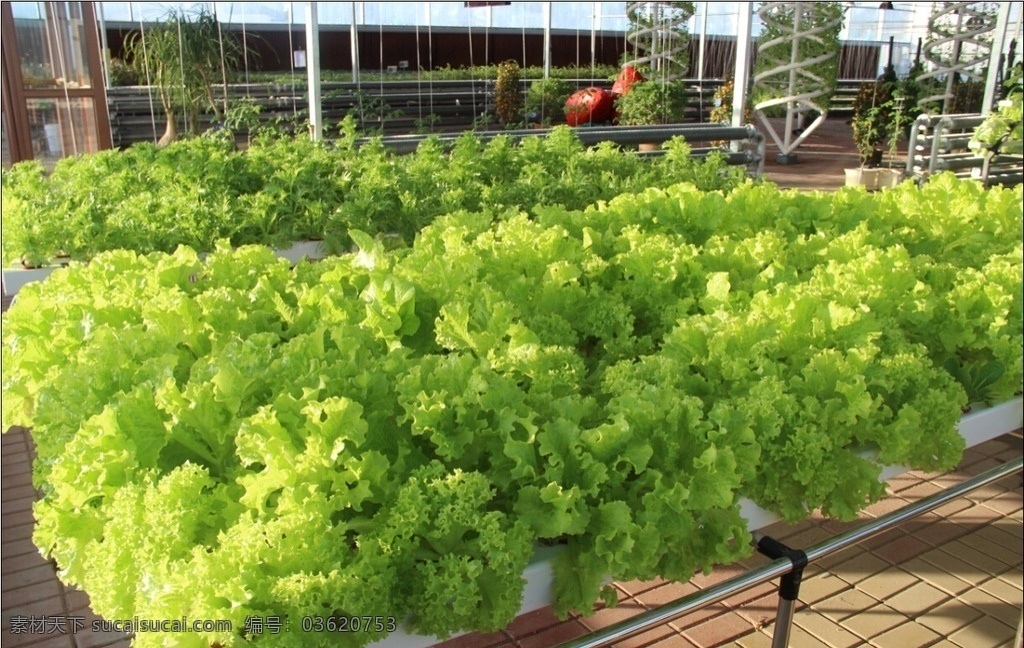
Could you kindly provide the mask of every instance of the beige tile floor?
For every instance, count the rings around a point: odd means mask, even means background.
[[[1022,546],[1024,539],[1023,493],[1020,474],[1011,476],[807,568],[789,645],[797,648],[870,646],[880,648],[945,647],[980,648],[1012,645],[1024,598]],[[53,564],[43,559],[31,543],[31,505],[36,495],[30,481],[31,439],[24,430],[12,430],[2,437],[2,632],[0,642],[6,648],[123,648],[129,644],[123,636],[89,631],[93,617],[85,594],[70,590],[57,581]],[[688,583],[654,582],[615,583],[620,603],[586,618],[574,617],[560,622],[547,608],[522,616],[500,633],[464,636],[442,644],[447,648],[548,648],[714,584],[767,561],[757,556],[735,565],[721,567],[708,576],[700,575]],[[731,646],[758,648],[770,646],[777,601],[774,584],[763,584],[696,613],[617,644],[622,647]],[[864,511],[862,519],[879,516],[1022,454],[1021,434],[1017,431],[968,450],[958,469],[949,473],[908,473],[890,480],[889,497]],[[806,548],[850,526],[815,517],[795,525],[775,524],[764,531],[793,547]],[[82,618],[86,629],[75,634],[54,625],[55,620]],[[32,620],[49,619],[49,625],[24,625]]]

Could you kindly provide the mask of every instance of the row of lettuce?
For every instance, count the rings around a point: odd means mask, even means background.
[[[575,209],[628,192],[689,181],[707,190],[736,186],[743,173],[716,154],[704,162],[690,159],[688,145],[681,139],[668,143],[666,156],[648,162],[609,143],[587,149],[569,127],[556,128],[549,136],[525,139],[519,145],[505,135],[487,142],[468,131],[448,151],[436,137],[423,142],[414,154],[398,157],[384,148],[378,139],[362,145],[350,120],[339,138],[332,143],[314,143],[307,137],[280,136],[259,138],[245,151],[236,150],[233,143],[215,135],[178,142],[165,147],[139,143],[124,151],[109,151],[61,160],[49,175],[38,162],[21,163],[2,174],[3,264],[41,265],[60,255],[85,260],[105,250],[173,251],[179,244],[210,252],[222,238],[237,246],[254,243],[282,247],[299,240],[320,239],[333,251],[350,249],[349,230],[396,234],[410,243],[416,232],[437,216],[461,210],[516,208],[527,210],[538,204],[560,204]]]
[[[186,247],[171,253],[108,252],[22,290],[3,322],[3,425],[31,425],[38,450],[34,476],[44,495],[35,507],[37,545],[56,559],[64,579],[88,592],[96,612],[108,618],[212,618],[233,620],[235,633],[181,634],[179,645],[339,646],[365,644],[386,632],[298,633],[299,619],[335,615],[405,619],[413,631],[442,636],[461,630],[495,630],[509,623],[519,607],[523,570],[539,542],[563,544],[554,569],[555,610],[589,612],[608,592],[605,579],[681,579],[749,554],[749,534],[737,502],[743,496],[794,521],[816,508],[844,520],[884,494],[880,463],[939,470],[956,465],[964,445],[955,428],[964,407],[1019,395],[1022,384],[1022,190],[990,189],[944,175],[921,188],[908,184],[877,195],[847,188],[834,194],[781,192],[770,184],[744,183],[731,192],[702,192],[687,184],[622,196],[583,210],[541,205],[531,211],[459,212],[434,219],[407,249],[389,250],[367,233],[354,232],[358,252],[291,267],[263,246],[224,247],[203,259]],[[247,616],[286,618],[293,632],[244,634]],[[138,634],[136,646],[164,645],[165,635]]]

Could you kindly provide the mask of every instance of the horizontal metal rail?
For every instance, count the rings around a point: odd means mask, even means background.
[[[795,567],[789,558],[781,558],[708,588],[572,641],[562,644],[560,648],[598,648],[630,637],[699,610],[759,584],[766,583],[789,573]],[[932,510],[975,490],[1022,470],[1024,459],[1017,458],[933,495],[822,542],[805,551],[809,564],[875,536],[893,527]]]
[[[604,141],[612,141],[622,144],[637,144],[651,142],[664,142],[676,136],[683,136],[688,142],[730,140],[756,140],[759,134],[754,126],[735,127],[716,125],[682,125],[653,126],[579,127],[574,132],[584,145],[595,145]],[[418,135],[395,135],[381,137],[382,145],[399,153],[410,153],[415,151],[421,141],[430,136]],[[518,139],[545,135],[549,129],[522,129],[499,131],[478,131],[473,134],[480,140],[486,142],[502,136]],[[442,143],[453,144],[461,137],[463,133],[445,133],[435,135]],[[361,138],[356,144],[368,142],[371,138]]]
[[[629,146],[647,143],[662,143],[674,137],[682,137],[689,143],[727,141],[749,143],[748,149],[739,151],[723,151],[727,164],[739,166],[745,165],[751,177],[758,177],[762,174],[765,151],[765,138],[753,124],[740,127],[713,124],[674,124],[676,125],[576,127],[573,132],[584,145],[591,146],[607,141]],[[415,152],[421,142],[430,137],[436,138],[447,148],[453,146],[464,133],[442,133],[430,135],[386,135],[379,138],[383,146],[399,154],[407,154]],[[479,141],[488,142],[498,137],[503,136],[516,140],[547,135],[551,129],[520,129],[499,131],[477,131],[473,134]],[[702,159],[714,148],[691,148],[691,158]],[[369,142],[374,138],[360,138],[355,141],[358,147]],[[641,154],[647,157],[651,154]]]

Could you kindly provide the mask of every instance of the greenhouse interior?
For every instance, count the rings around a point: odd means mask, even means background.
[[[1020,2],[2,2],[2,640],[8,648],[378,648],[721,647],[1022,648],[1024,543],[1024,31]]]

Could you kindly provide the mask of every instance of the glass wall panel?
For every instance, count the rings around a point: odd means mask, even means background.
[[[33,157],[43,163],[46,168],[51,168],[60,158],[99,150],[99,145],[94,112],[95,106],[92,98],[81,97],[68,99],[27,99],[29,127]]]
[[[84,54],[85,36],[80,4],[76,2],[13,2],[12,8],[25,88],[90,88],[90,72],[88,62]]]

